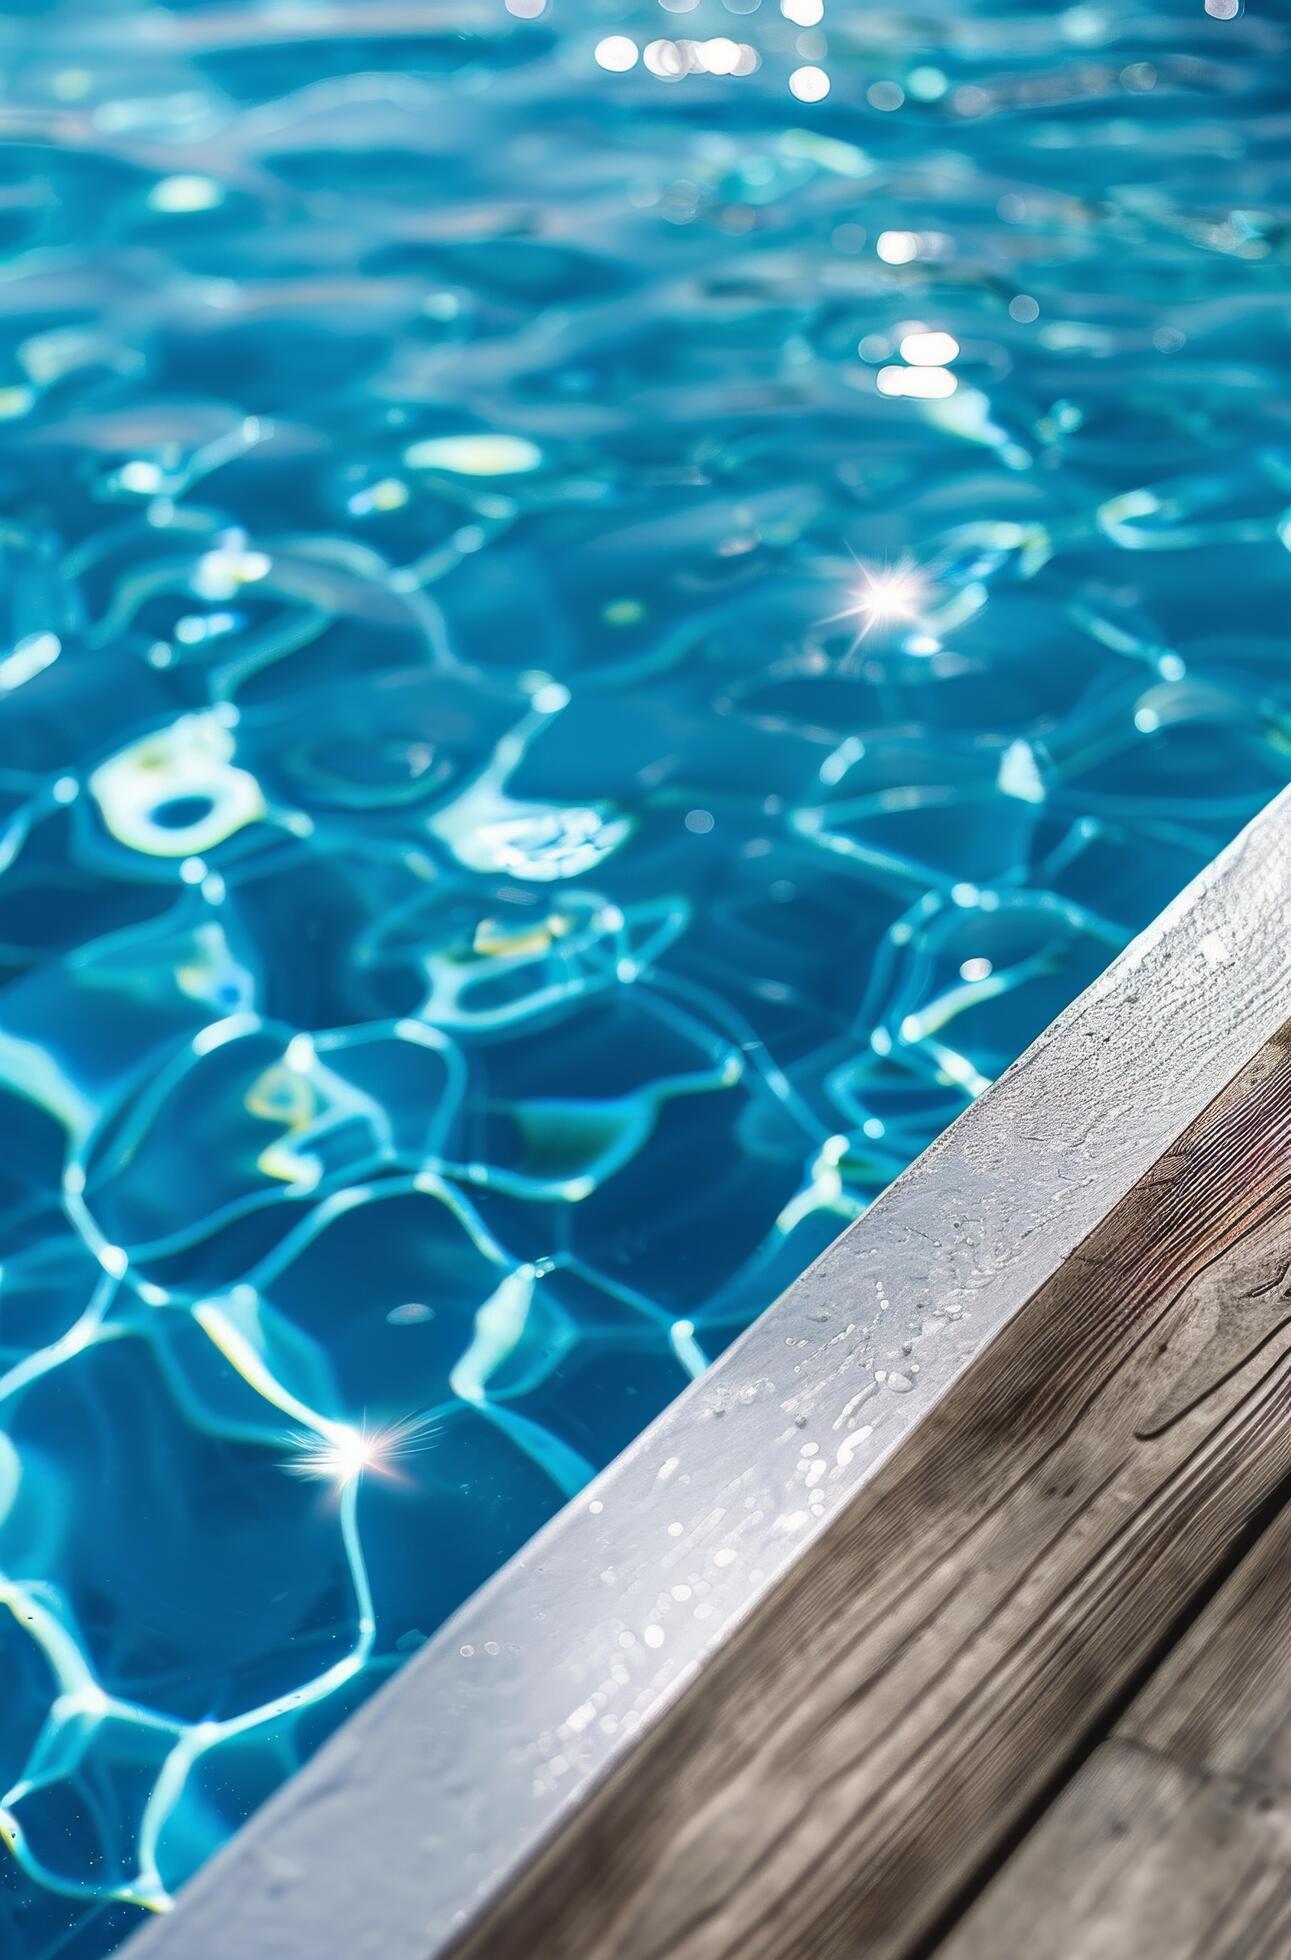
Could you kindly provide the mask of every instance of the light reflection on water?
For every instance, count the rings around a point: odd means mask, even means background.
[[[99,1956],[174,1888],[373,1685],[621,1446],[967,1103],[1287,777],[1286,12],[1208,3],[901,13],[801,0],[592,7],[535,0],[157,7],[29,0],[0,14],[0,1097],[0,1638],[5,1670],[0,1948],[20,1960]]]

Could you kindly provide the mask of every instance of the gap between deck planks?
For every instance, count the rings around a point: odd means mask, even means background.
[[[1040,1821],[937,1953],[937,1960],[1001,1960],[1001,1956],[1044,1954],[1047,1960],[1278,1960],[1291,1953],[1291,1507],[1284,1507],[1219,1594]]]
[[[1291,1473],[1291,1028],[1281,1031],[1038,1292],[500,1902],[455,1948],[455,1960],[843,1960],[886,1960],[919,1948],[1000,1851],[1032,1804],[1083,1748],[1225,1565],[1235,1543]]]

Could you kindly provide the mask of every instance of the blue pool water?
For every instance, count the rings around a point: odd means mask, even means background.
[[[900,1171],[1291,774],[1286,631],[1291,492],[1287,7],[1183,0],[1053,8],[938,0],[920,12],[777,0],[228,0],[223,4],[10,0],[0,13],[0,1592],[0,1950],[8,1960],[95,1960],[157,1908],[301,1759]]]

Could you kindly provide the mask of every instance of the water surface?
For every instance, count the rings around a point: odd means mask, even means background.
[[[97,1960],[173,1892],[329,1730],[651,1417],[965,1106],[1288,776],[1288,12],[1224,1],[883,11],[816,0],[594,5],[566,0],[282,0],[282,4],[11,3],[0,16],[0,1588],[0,1949],[8,1960]]]

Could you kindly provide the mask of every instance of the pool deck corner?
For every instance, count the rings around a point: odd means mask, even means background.
[[[924,1955],[1269,1955],[1291,1950],[1291,1672],[1285,1665],[1291,1470],[1291,793],[1279,799],[755,1325],[348,1723],[129,1949],[138,1960],[434,1960],[665,1960],[833,1960]]]

